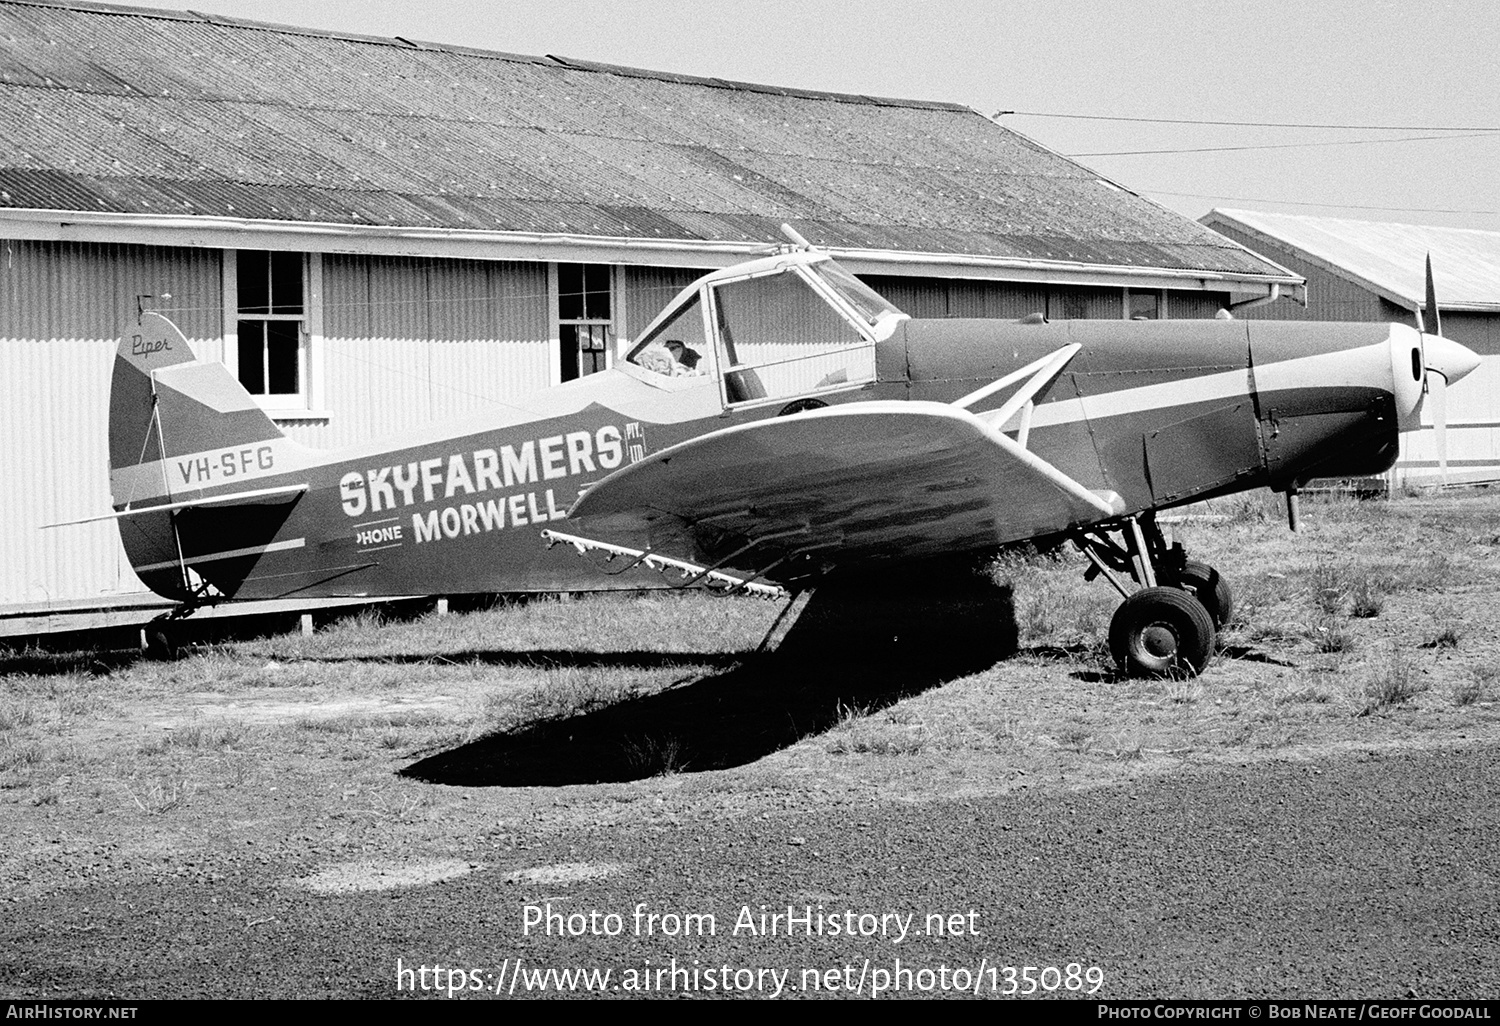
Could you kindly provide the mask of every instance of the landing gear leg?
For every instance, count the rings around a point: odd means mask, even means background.
[[[1112,619],[1109,634],[1110,650],[1125,674],[1138,677],[1201,673],[1212,657],[1217,631],[1232,616],[1232,598],[1227,584],[1218,572],[1206,564],[1188,561],[1181,544],[1167,545],[1153,514],[1147,513],[1079,534],[1075,541],[1092,562],[1085,576],[1089,581],[1103,574],[1124,600]],[[1137,588],[1130,590],[1123,580],[1127,575]]]

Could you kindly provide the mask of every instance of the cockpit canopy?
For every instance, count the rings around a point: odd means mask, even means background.
[[[824,254],[799,252],[744,264],[706,276],[678,296],[650,326],[626,357],[626,363],[647,372],[641,379],[668,389],[720,384],[725,404],[768,402],[841,389],[875,379],[874,343],[887,337],[906,315]]]

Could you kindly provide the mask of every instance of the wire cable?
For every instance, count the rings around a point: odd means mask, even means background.
[[[1298,201],[1258,197],[1245,197],[1179,192],[1141,187],[1136,191],[1152,196],[1169,196],[1183,198],[1230,201],[1240,203],[1256,203],[1342,209],[1413,213],[1470,214],[1500,216],[1500,210],[1381,206],[1330,202]]]
[[[999,110],[991,118],[1013,115],[1066,119],[1207,126],[1300,129],[1337,129],[1383,131],[1422,131],[1500,133],[1500,126],[1384,125],[1370,124],[1303,123],[1161,118],[1093,115],[1030,111]]]
[[[1293,143],[1184,148],[1174,148],[1122,151],[1100,151],[1063,154],[1069,158],[1090,157],[1202,153],[1349,146],[1473,138],[1492,138],[1496,133],[1484,132],[1451,135],[1412,136],[1389,139],[1371,139]]]

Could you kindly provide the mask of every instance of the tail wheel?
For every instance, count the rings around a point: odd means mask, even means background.
[[[182,639],[179,632],[164,624],[151,623],[143,631],[144,653],[148,659],[164,661],[175,661],[182,653]]]
[[[1189,592],[1169,587],[1150,587],[1133,593],[1118,608],[1110,624],[1109,638],[1112,655],[1125,673],[1133,677],[1152,677],[1179,673],[1196,676],[1208,665],[1215,643],[1214,624],[1207,610]]]
[[[1207,611],[1216,630],[1221,628],[1232,619],[1234,606],[1232,592],[1227,581],[1214,567],[1201,562],[1187,561],[1174,583],[1176,586],[1191,593]]]

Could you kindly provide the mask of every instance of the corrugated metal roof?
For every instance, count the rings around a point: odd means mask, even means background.
[[[1220,225],[1241,230],[1285,248],[1410,310],[1425,306],[1425,258],[1430,253],[1439,305],[1442,309],[1500,310],[1500,232],[1215,208],[1201,220],[1208,226]]]
[[[541,58],[252,23],[226,17],[46,0],[0,0],[0,206],[142,214],[207,215],[300,222],[736,242],[776,242],[781,221],[793,222],[815,245],[1069,261],[1121,268],[1156,267],[1249,276],[1285,274],[1227,239],[1127,191],[1102,183],[1093,172],[955,104],[833,94],[649,71],[557,57]]]

